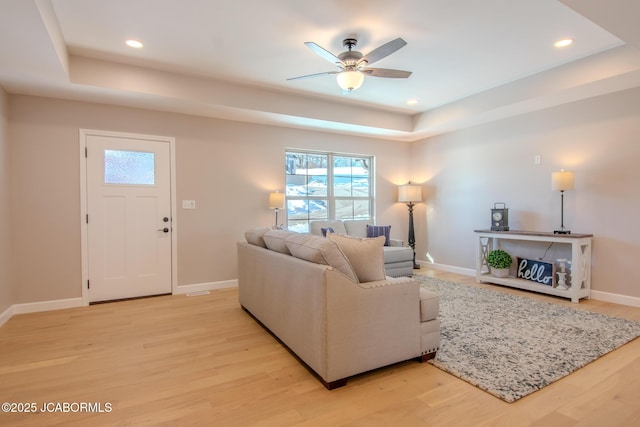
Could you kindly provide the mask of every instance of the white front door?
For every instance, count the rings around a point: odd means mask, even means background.
[[[172,232],[171,203],[171,144],[167,141],[159,141],[129,136],[86,134],[87,240],[88,300],[92,302],[170,293],[172,289],[172,251],[171,236]]]

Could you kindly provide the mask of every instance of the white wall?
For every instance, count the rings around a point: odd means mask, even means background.
[[[471,269],[475,268],[475,236],[472,230],[490,228],[490,210],[495,202],[506,202],[509,210],[511,229],[551,231],[560,225],[560,194],[551,190],[550,177],[552,172],[564,168],[575,172],[575,190],[565,192],[565,225],[573,231],[594,234],[592,284],[594,290],[636,297],[640,297],[640,229],[638,222],[640,203],[640,87],[564,105],[434,137],[414,143],[412,147],[412,167],[416,181],[424,182],[429,194],[417,217],[417,259],[425,260],[428,251],[436,263]],[[541,165],[534,165],[534,155],[541,155]],[[540,256],[545,248],[537,248],[533,251]]]
[[[409,143],[388,141],[260,125],[103,105],[15,95],[10,97],[9,118],[12,176],[12,222],[14,249],[13,261],[15,282],[13,296],[15,304],[80,297],[81,293],[79,168],[78,129],[82,128],[170,136],[176,139],[178,258],[178,286],[226,281],[237,279],[236,242],[244,238],[244,231],[254,226],[271,226],[275,213],[267,208],[268,193],[276,189],[284,190],[285,147],[376,155],[377,159],[377,218],[379,224],[392,224],[392,236],[399,238],[406,236],[407,228],[403,206],[395,203],[396,185],[409,180]],[[196,200],[197,210],[181,210],[181,200]]]
[[[0,317],[13,303],[11,273],[11,242],[10,205],[10,175],[9,152],[9,145],[7,135],[7,95],[0,87],[0,231],[1,235],[0,240]]]

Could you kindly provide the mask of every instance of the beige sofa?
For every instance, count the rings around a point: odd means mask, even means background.
[[[435,294],[422,289],[417,281],[409,278],[392,278],[384,276],[381,244],[375,251],[379,255],[372,255],[370,247],[376,239],[356,239],[355,246],[366,245],[370,248],[360,254],[351,252],[352,260],[348,259],[343,248],[334,240],[313,235],[263,229],[247,232],[247,242],[238,242],[239,298],[240,305],[274,335],[314,372],[329,390],[346,384],[348,377],[394,363],[415,358],[425,360],[434,357],[439,346],[440,332],[438,298]],[[369,278],[381,275],[380,280],[364,281]],[[371,265],[362,265],[366,258]]]

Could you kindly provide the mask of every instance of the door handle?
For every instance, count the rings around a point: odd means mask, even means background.
[[[157,231],[161,231],[165,233],[168,233],[169,232],[169,228],[166,228],[166,227],[162,229],[158,229]]]

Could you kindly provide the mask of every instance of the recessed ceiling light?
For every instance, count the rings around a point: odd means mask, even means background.
[[[406,105],[416,105],[418,102],[418,100],[414,98],[410,99],[408,99],[406,103],[408,104]]]
[[[129,47],[136,48],[138,49],[143,47],[144,46],[143,43],[137,40],[131,39],[130,39],[126,41],[126,43]]]
[[[566,47],[570,45],[574,42],[574,39],[570,38],[565,38],[559,40],[554,43],[554,46],[559,48]]]

